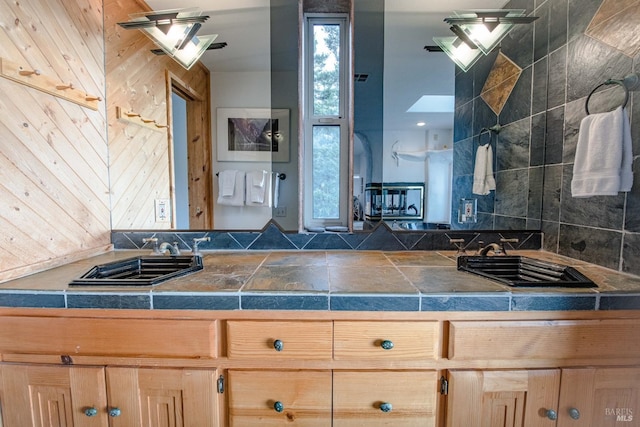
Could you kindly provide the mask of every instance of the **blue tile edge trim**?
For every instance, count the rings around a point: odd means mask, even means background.
[[[535,295],[512,295],[511,311],[561,311],[590,310],[596,310],[597,299],[597,295],[578,295],[574,294],[562,295],[550,295],[539,294]]]
[[[50,292],[4,291],[0,293],[0,306],[4,307],[39,308],[66,308],[65,294],[62,292],[52,293]]]
[[[153,294],[152,299],[153,309],[158,310],[238,310],[240,307],[240,298],[239,294],[224,294],[218,293],[214,294],[200,293],[187,294],[171,293],[163,293],[161,294]]]
[[[488,295],[479,293],[421,294],[409,295],[387,294],[348,294],[256,293],[213,293],[199,292],[189,293],[173,292],[151,293],[133,292],[129,293],[42,291],[0,290],[0,307],[27,308],[61,308],[175,310],[311,310],[334,311],[395,311],[399,312],[424,311],[509,311],[640,310],[640,295],[636,294],[533,294],[496,293]]]
[[[420,310],[420,296],[373,295],[332,295],[330,298],[330,310],[335,311],[395,311],[408,312],[406,311],[416,312]]]
[[[292,295],[290,294],[241,294],[241,310],[321,310],[325,311],[329,309],[329,296],[325,294]]]
[[[493,295],[495,294],[487,295],[474,294],[470,295],[457,295],[444,294],[440,295],[423,295],[421,301],[421,311],[510,311],[511,303],[511,297],[509,294]]]
[[[614,295],[601,295],[598,310],[640,310],[640,295],[626,294],[627,295],[616,294]]]

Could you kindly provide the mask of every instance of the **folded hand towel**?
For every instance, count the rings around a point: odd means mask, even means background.
[[[571,186],[572,196],[576,198],[607,195],[614,196],[620,191],[630,191],[633,181],[631,136],[628,116],[623,107],[619,107],[611,112],[587,115],[581,122],[575,156]]]
[[[245,172],[241,171],[234,171],[234,178],[233,183],[234,183],[232,195],[230,196],[223,196],[223,184],[222,179],[223,173],[229,171],[224,171],[219,173],[219,194],[218,198],[217,203],[221,205],[236,206],[244,206],[245,188]]]
[[[224,170],[219,173],[219,181],[220,195],[223,197],[232,197],[234,193],[234,189],[236,184],[236,176],[237,170]]]
[[[486,144],[488,145],[478,147],[476,154],[474,170],[473,185],[472,190],[473,194],[482,195],[488,195],[492,189],[494,191],[496,186],[493,174],[493,154],[491,144]]]
[[[262,170],[247,172],[247,185],[246,189],[247,193],[246,199],[248,203],[266,206],[270,204],[269,201],[270,185],[266,185],[270,176],[269,172]]]
[[[630,192],[633,184],[633,164],[632,143],[630,121],[626,109],[623,109],[623,152],[621,168],[620,183],[620,192]]]

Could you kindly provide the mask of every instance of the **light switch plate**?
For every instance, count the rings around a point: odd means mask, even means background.
[[[155,221],[159,223],[167,223],[171,221],[171,207],[169,199],[155,199]]]

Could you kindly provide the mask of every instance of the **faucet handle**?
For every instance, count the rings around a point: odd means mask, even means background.
[[[207,241],[209,241],[212,239],[208,236],[204,237],[198,238],[193,238],[193,251],[192,251],[194,255],[201,255],[199,248],[199,243]]]
[[[158,246],[158,238],[154,237],[149,237],[151,238],[144,238],[142,239],[143,243],[153,243],[153,254],[161,254],[161,253]]]
[[[501,238],[500,241],[502,248],[504,254],[506,255],[506,248],[505,244],[510,244],[515,243],[515,244],[519,243],[519,239],[517,238]],[[516,249],[511,245],[510,245],[510,249]]]
[[[459,238],[453,239],[455,238],[450,238],[449,241],[450,244],[455,246],[457,249],[457,254],[464,254],[466,253],[465,248],[465,241],[463,238]]]

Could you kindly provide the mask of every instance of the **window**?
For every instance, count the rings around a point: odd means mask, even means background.
[[[347,15],[318,15],[314,14],[305,16],[305,30],[304,105],[305,113],[304,142],[304,172],[305,178],[304,205],[304,227],[338,226],[348,226],[348,199],[349,182],[348,173],[349,157],[348,142],[348,116],[347,107],[349,59],[347,39]]]

